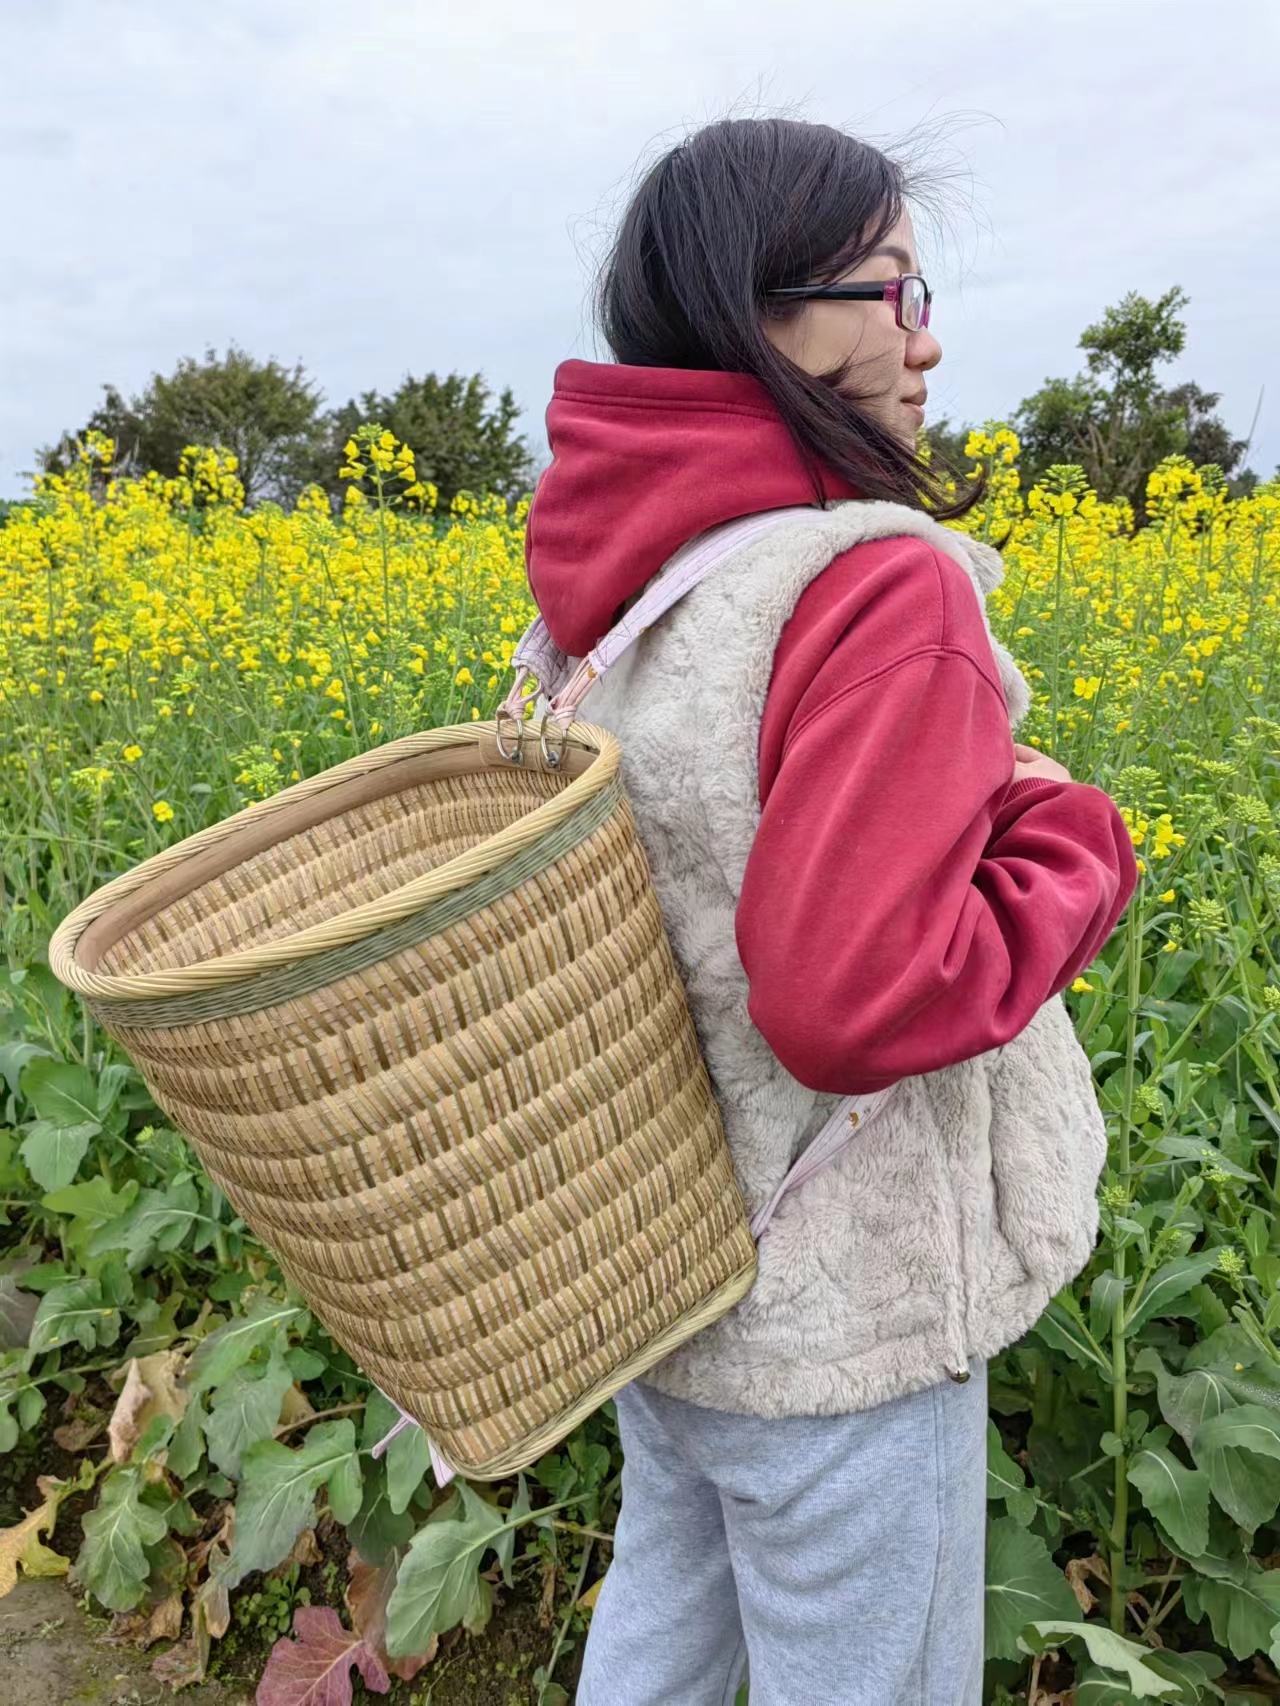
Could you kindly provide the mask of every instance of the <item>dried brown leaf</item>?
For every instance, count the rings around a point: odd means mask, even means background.
[[[176,1640],[180,1633],[183,1619],[184,1607],[182,1594],[174,1593],[159,1601],[150,1608],[118,1614],[114,1617],[108,1640],[113,1644],[127,1644],[144,1650],[158,1640]]]
[[[295,1383],[284,1393],[279,1421],[279,1428],[288,1428],[301,1424],[315,1415],[316,1411],[299,1386]]]
[[[178,1389],[177,1378],[184,1359],[181,1352],[171,1349],[153,1353],[141,1359],[131,1358],[128,1363],[124,1383],[112,1414],[108,1429],[112,1459],[118,1463],[126,1462],[145,1427],[158,1414],[168,1415],[176,1422],[182,1418],[188,1395]]]
[[[1096,1554],[1070,1560],[1065,1567],[1065,1574],[1083,1614],[1087,1615],[1097,1603],[1097,1598],[1086,1584],[1086,1577],[1091,1576],[1105,1586],[1109,1586],[1110,1580],[1108,1566],[1103,1558]]]
[[[55,1523],[58,1500],[47,1496],[44,1502],[15,1525],[0,1531],[0,1598],[6,1596],[16,1586],[20,1562],[25,1567],[25,1558],[32,1543],[39,1543],[39,1531],[51,1532]]]
[[[106,1415],[98,1414],[93,1416],[83,1416],[56,1428],[53,1432],[53,1440],[64,1450],[74,1454],[83,1450],[101,1434],[106,1424]]]
[[[318,1545],[314,1528],[306,1528],[299,1535],[295,1541],[287,1562],[296,1563],[303,1567],[322,1563],[323,1555]]]

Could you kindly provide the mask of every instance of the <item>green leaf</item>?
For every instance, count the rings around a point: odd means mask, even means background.
[[[430,1450],[426,1435],[420,1425],[403,1430],[392,1442],[386,1452],[388,1497],[392,1513],[399,1514],[406,1510],[413,1496],[421,1485],[424,1477],[431,1468]]]
[[[1094,1337],[1100,1342],[1109,1335],[1114,1319],[1114,1310],[1117,1299],[1125,1293],[1131,1283],[1128,1279],[1122,1282],[1110,1268],[1096,1274],[1091,1284],[1089,1300],[1089,1324]]]
[[[1256,1175],[1237,1165],[1211,1144],[1202,1138],[1190,1138],[1174,1134],[1163,1138],[1156,1147],[1158,1152],[1172,1159],[1209,1165],[1240,1181],[1256,1182]]]
[[[1073,1299],[1070,1306],[1065,1305],[1061,1294],[1050,1302],[1036,1323],[1034,1331],[1049,1348],[1059,1350],[1077,1362],[1097,1367],[1110,1377],[1112,1371],[1110,1362],[1090,1334]]]
[[[330,1509],[335,1519],[344,1525],[353,1521],[361,1510],[363,1493],[362,1476],[359,1453],[353,1451],[348,1458],[337,1466],[328,1482],[328,1496]]]
[[[1145,1446],[1133,1455],[1128,1465],[1127,1478],[1141,1493],[1147,1509],[1160,1523],[1179,1554],[1184,1557],[1200,1555],[1208,1548],[1209,1476],[1202,1470],[1188,1468],[1178,1461],[1166,1446]]]
[[[101,1222],[116,1218],[124,1213],[136,1199],[139,1188],[135,1180],[126,1180],[117,1191],[106,1178],[99,1174],[88,1180],[62,1188],[43,1196],[41,1206],[60,1216],[68,1216],[88,1222]]]
[[[14,1096],[18,1096],[21,1072],[28,1062],[37,1057],[49,1058],[47,1050],[34,1043],[18,1040],[0,1045],[0,1075]]]
[[[77,1172],[92,1139],[102,1128],[95,1121],[73,1125],[59,1126],[42,1119],[34,1123],[20,1148],[21,1157],[33,1179],[44,1192],[57,1191],[70,1184]]]
[[[42,1352],[62,1344],[75,1342],[86,1350],[115,1343],[119,1333],[121,1319],[117,1310],[104,1305],[100,1283],[96,1278],[85,1278],[56,1286],[44,1296],[37,1311],[31,1333],[30,1344],[31,1351]]]
[[[100,1130],[97,1085],[92,1075],[81,1065],[41,1057],[30,1060],[22,1071],[20,1083],[21,1092],[31,1104],[39,1118],[59,1126],[90,1124]]]
[[[427,1650],[433,1638],[461,1623],[474,1633],[483,1628],[492,1610],[492,1587],[478,1575],[485,1551],[498,1548],[509,1525],[505,1513],[483,1500],[465,1480],[459,1480],[456,1494],[417,1531],[399,1568],[396,1583],[387,1605],[387,1653],[393,1658]]]
[[[1032,1621],[1019,1643],[1023,1651],[1034,1655],[1060,1646],[1069,1639],[1078,1639],[1083,1643],[1095,1664],[1108,1671],[1121,1673],[1125,1686],[1136,1699],[1176,1700],[1182,1692],[1180,1685],[1152,1670],[1147,1663],[1147,1649],[1117,1634],[1104,1625],[1073,1620]]]
[[[1038,1618],[1068,1619],[1079,1609],[1073,1592],[1052,1559],[1045,1541],[1010,1518],[1000,1518],[988,1525],[986,1569],[986,1658],[1018,1659],[1022,1654],[1018,1638],[1023,1629]]]
[[[365,1471],[361,1507],[355,1518],[347,1524],[349,1538],[365,1562],[379,1569],[387,1560],[394,1549],[407,1544],[417,1526],[417,1519],[410,1513],[394,1514],[389,1506],[384,1460],[377,1460]]]
[[[136,1606],[143,1597],[151,1567],[144,1548],[158,1543],[167,1534],[165,1519],[160,1512],[140,1501],[139,1471],[134,1468],[117,1471],[107,1479],[98,1506],[83,1517],[84,1540],[76,1562],[77,1575],[104,1606],[114,1611],[127,1611]]]
[[[164,1188],[143,1190],[126,1214],[100,1227],[88,1245],[92,1257],[113,1250],[126,1252],[129,1271],[136,1272],[149,1263],[158,1251],[171,1251],[177,1248],[201,1217],[198,1189],[189,1178],[176,1180]]]
[[[26,1348],[38,1309],[39,1301],[36,1295],[21,1288],[21,1279],[24,1271],[31,1265],[30,1258],[9,1260],[0,1271],[0,1351]]]
[[[1230,1650],[1237,1659],[1244,1659],[1259,1651],[1268,1651],[1272,1643],[1274,1630],[1280,1619],[1280,1571],[1249,1570],[1243,1583],[1188,1575],[1183,1582],[1184,1598],[1190,1618],[1197,1621],[1208,1615],[1215,1641]]]
[[[1197,1432],[1193,1447],[1207,1451],[1223,1446],[1239,1447],[1270,1458],[1280,1459],[1280,1417],[1259,1405],[1243,1404],[1205,1421]]]
[[[255,1349],[270,1342],[280,1329],[299,1322],[305,1313],[302,1308],[259,1297],[245,1316],[234,1318],[202,1340],[193,1353],[186,1372],[186,1385],[190,1391],[201,1391],[218,1385],[249,1360]]]
[[[1180,1683],[1183,1689],[1182,1695],[1175,1697],[1191,1703],[1198,1703],[1210,1697],[1221,1700],[1226,1698],[1223,1692],[1213,1681],[1226,1670],[1226,1661],[1217,1653],[1179,1653],[1165,1649],[1158,1652],[1147,1652],[1145,1663],[1158,1674]]]
[[[1211,1370],[1197,1370],[1181,1376],[1170,1375],[1157,1353],[1152,1347],[1145,1347],[1134,1360],[1134,1371],[1153,1374],[1156,1378],[1158,1401],[1163,1419],[1190,1445],[1201,1425],[1207,1420],[1234,1406],[1235,1402],[1221,1376]]]
[[[203,1401],[203,1394],[197,1393],[190,1397],[167,1452],[166,1465],[170,1473],[182,1480],[187,1480],[194,1474],[205,1453],[204,1429],[208,1420]]]
[[[270,1437],[279,1420],[284,1395],[292,1385],[292,1375],[277,1344],[265,1365],[246,1365],[236,1370],[215,1389],[205,1431],[210,1459],[222,1472],[234,1477],[240,1476],[242,1454],[249,1447]]]
[[[517,1530],[524,1520],[532,1515],[532,1507],[529,1499],[526,1478],[522,1470],[517,1475],[517,1492],[510,1505],[507,1515],[507,1528],[496,1544],[495,1548],[503,1573],[505,1583],[509,1587],[513,1586],[514,1549]]]
[[[1175,1307],[1176,1302],[1217,1267],[1219,1252],[1215,1248],[1179,1257],[1163,1265],[1151,1276],[1133,1304],[1127,1322],[1127,1331],[1134,1335],[1149,1321],[1158,1316],[1169,1316],[1185,1313],[1185,1307]]]
[[[1208,1472],[1212,1493],[1224,1510],[1242,1527],[1252,1532],[1273,1516],[1280,1503],[1280,1445],[1276,1415],[1257,1405],[1235,1406],[1205,1420],[1194,1435],[1191,1448],[1197,1464]],[[1196,1371],[1201,1377],[1210,1371]]]
[[[355,1429],[349,1417],[313,1425],[302,1447],[293,1451],[277,1440],[265,1440],[248,1448],[242,1455],[242,1473],[231,1552],[225,1575],[227,1589],[235,1587],[250,1571],[271,1568],[288,1554],[299,1534],[312,1518],[315,1494],[347,1461],[355,1451]]]
[[[1007,1512],[1023,1527],[1028,1527],[1036,1512],[1035,1493],[1027,1487],[1023,1470],[1004,1450],[998,1430],[993,1422],[988,1421],[987,1438],[987,1500],[1005,1499]]]

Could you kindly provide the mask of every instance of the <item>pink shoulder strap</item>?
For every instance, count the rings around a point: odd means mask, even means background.
[[[548,716],[567,729],[576,718],[579,705],[592,685],[642,633],[736,549],[793,520],[814,516],[812,506],[790,506],[731,520],[697,535],[676,552],[653,578],[638,601],[576,666],[551,638],[541,614],[533,620],[513,652],[512,661],[517,676],[498,713],[520,718],[525,683],[533,678],[549,700]]]

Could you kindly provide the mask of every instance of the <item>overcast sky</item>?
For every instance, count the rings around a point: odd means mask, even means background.
[[[1177,283],[1190,293],[1186,354],[1169,374],[1220,392],[1228,426],[1244,437],[1266,386],[1250,463],[1267,476],[1280,460],[1280,372],[1275,295],[1280,254],[1280,4],[1250,0],[1215,8],[1173,0],[988,0],[979,8],[941,0],[658,0],[624,6],[596,0],[273,0],[0,0],[0,497],[20,494],[36,447],[87,418],[107,380],[129,393],[183,356],[234,340],[258,356],[303,361],[333,404],[368,388],[392,389],[405,372],[483,371],[495,389],[512,385],[536,447],[557,361],[598,357],[585,302],[590,273],[638,167],[699,123],[726,113],[776,112],[843,125],[885,145],[921,123],[935,127],[932,158],[954,175],[946,225],[916,219],[944,360],[930,377],[931,410],[970,422],[1008,413],[1046,377],[1080,369],[1079,331],[1131,288],[1153,297]]]

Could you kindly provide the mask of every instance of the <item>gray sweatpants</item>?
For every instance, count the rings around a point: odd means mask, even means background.
[[[946,1383],[866,1411],[830,1417],[761,1418],[696,1407],[634,1380],[615,1395],[624,1462],[613,1554],[589,1627],[575,1706],[731,1706],[749,1668],[750,1706],[980,1706],[982,1682],[987,1391],[985,1364],[974,1361],[968,1383]]]

